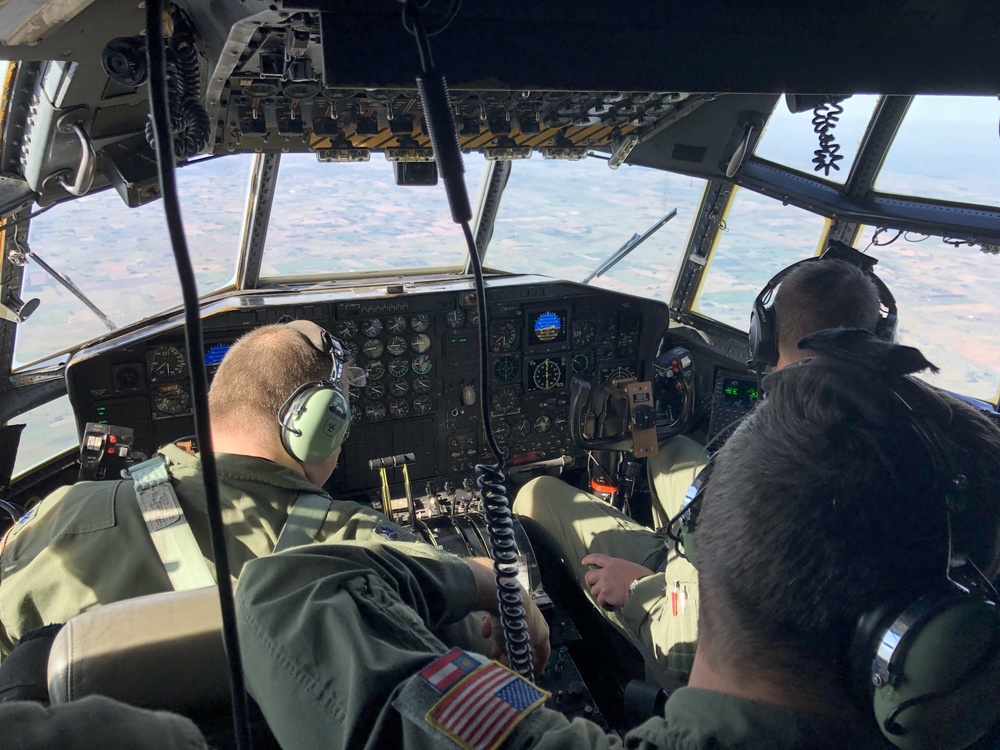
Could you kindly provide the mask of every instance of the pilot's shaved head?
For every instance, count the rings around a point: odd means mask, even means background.
[[[331,357],[317,349],[302,332],[281,324],[273,324],[254,329],[237,340],[223,360],[209,390],[209,405],[214,428],[221,430],[265,431],[278,435],[277,419],[279,411],[291,394],[304,383],[329,379],[332,370]]]
[[[867,274],[855,265],[836,259],[827,259],[820,261],[801,264],[791,271],[780,283],[774,297],[774,305],[777,324],[779,354],[784,365],[808,356],[810,352],[798,349],[798,342],[807,335],[816,331],[832,328],[860,328],[874,332],[879,321],[880,311],[878,290]]]

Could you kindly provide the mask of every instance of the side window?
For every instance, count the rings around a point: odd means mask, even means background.
[[[823,217],[747,190],[736,188],[718,232],[713,250],[692,308],[696,312],[742,330],[748,330],[750,311],[754,300],[767,281],[783,268],[797,261],[816,255],[827,232],[827,220]]]
[[[14,478],[22,475],[67,451],[79,445],[76,424],[68,396],[64,396],[25,413],[10,421],[16,424],[24,423],[26,426],[22,433],[13,473]]]
[[[876,241],[884,246],[872,245],[875,229],[864,226],[855,245],[880,259],[876,271],[897,299],[898,313],[897,341],[919,348],[930,361],[940,368],[939,374],[921,373],[920,377],[939,387],[996,403],[1000,384],[1000,305],[997,301],[996,279],[1000,277],[1000,256],[983,253],[974,247],[949,245],[942,238],[906,233],[893,238],[894,232],[880,232]]]

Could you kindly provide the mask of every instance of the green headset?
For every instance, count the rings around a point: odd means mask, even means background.
[[[305,463],[321,462],[331,457],[344,442],[349,434],[351,419],[350,404],[341,386],[345,357],[342,344],[327,331],[306,321],[292,321],[285,324],[299,333],[324,355],[331,357],[332,365],[330,379],[302,384],[286,400],[278,412],[278,420],[282,445],[289,454],[298,461]]]
[[[854,631],[849,650],[849,665],[854,696],[863,709],[872,711],[885,738],[903,750],[956,750],[967,747],[988,732],[1000,717],[1000,597],[992,584],[969,559],[951,552],[951,518],[975,499],[967,497],[966,481],[936,426],[913,411],[902,397],[894,390],[909,416],[910,425],[931,458],[933,475],[942,478],[942,499],[949,554],[943,577],[920,592],[907,591],[862,615]],[[676,552],[697,567],[695,548],[697,517],[713,467],[711,461],[698,475],[688,491],[681,511],[667,524],[666,533],[674,543]]]

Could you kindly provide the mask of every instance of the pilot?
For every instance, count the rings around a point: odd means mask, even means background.
[[[696,637],[699,600],[695,569],[675,553],[663,526],[679,511],[686,492],[709,459],[704,447],[684,435],[663,442],[657,455],[648,459],[647,468],[659,532],[653,532],[599,499],[550,476],[530,480],[519,492],[512,507],[527,528],[552,544],[602,614],[639,649],[658,681],[667,688],[684,683],[690,670]],[[797,347],[800,340],[810,332],[840,326],[875,330],[880,319],[879,292],[869,276],[857,266],[838,259],[817,259],[795,265],[781,280],[773,299],[778,332],[775,371],[812,354]]]
[[[235,578],[248,560],[271,553],[276,547],[333,539],[415,539],[413,535],[378,512],[353,502],[334,501],[321,489],[334,471],[349,426],[348,379],[363,386],[363,370],[346,366],[339,342],[317,325],[305,320],[256,328],[234,344],[219,367],[209,393],[212,432],[231,571]],[[152,487],[138,492],[138,481],[82,482],[56,491],[34,508],[6,535],[0,556],[0,652],[8,653],[26,632],[47,624],[62,623],[80,613],[105,604],[142,595],[214,584],[214,571],[200,458],[175,445],[166,445],[151,462],[152,471],[132,466],[133,477]]]
[[[848,687],[853,673],[871,687],[870,661],[861,658],[854,673],[847,666],[849,646],[862,617],[901,593],[934,592],[961,553],[992,576],[1000,558],[1000,517],[995,501],[1000,465],[1000,430],[973,409],[906,376],[928,364],[918,350],[872,339],[866,331],[838,331],[826,342],[813,338],[818,355],[765,378],[767,397],[719,452],[694,531],[702,593],[699,648],[688,686],[673,691],[663,713],[628,733],[624,747],[885,748],[869,697],[854,701]],[[579,718],[572,721],[542,705],[549,696],[523,678],[439,641],[428,628],[462,616],[475,599],[476,583],[462,562],[425,547],[369,541],[305,546],[249,562],[237,587],[237,616],[248,683],[280,745],[288,750],[322,747],[407,747],[543,748],[622,747],[622,740]],[[967,642],[955,668],[941,679],[968,682],[987,724],[996,716],[999,665],[994,648],[988,670]],[[952,697],[965,707],[971,696],[947,690],[926,695],[921,713]],[[995,608],[978,601],[976,612],[992,620],[979,630],[979,638],[997,629]],[[951,493],[960,475],[967,481],[963,498]]]

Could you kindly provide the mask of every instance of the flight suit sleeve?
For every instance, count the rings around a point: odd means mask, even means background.
[[[247,683],[280,745],[287,750],[358,747],[403,747],[413,750],[449,747],[417,724],[404,718],[392,704],[413,676],[449,649],[431,630],[464,617],[475,606],[476,582],[464,560],[419,543],[367,541],[299,547],[248,563],[237,586],[237,615]],[[525,718],[505,747],[615,747],[616,738],[607,738],[592,724],[568,721],[560,714],[539,708]],[[551,740],[540,744],[543,734]]]
[[[45,750],[58,747],[64,750],[96,750],[106,748],[143,748],[147,750],[208,750],[208,745],[195,724],[185,717],[167,712],[140,709],[100,696],[91,696],[68,704],[49,707],[36,703],[18,701],[0,704],[0,725],[3,729],[3,745],[6,750]]]

